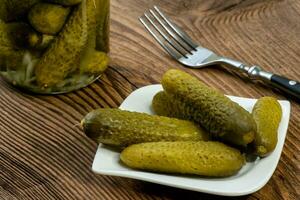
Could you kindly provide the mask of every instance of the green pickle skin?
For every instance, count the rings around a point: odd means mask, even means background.
[[[0,52],[5,49],[16,50],[20,49],[13,37],[11,37],[12,31],[13,29],[14,31],[15,27],[19,27],[19,25],[16,24],[18,23],[7,24],[0,21]],[[20,26],[23,27],[23,22]]]
[[[23,58],[26,52],[21,50],[19,51],[14,51],[10,49],[5,49],[7,48],[0,47],[0,71],[9,71],[16,70],[22,63]]]
[[[0,66],[1,74],[7,77],[9,81],[18,86],[39,93],[57,93],[70,91],[87,85],[95,80],[105,71],[108,66],[109,61],[108,52],[108,34],[109,0],[4,0],[0,5]],[[12,28],[8,29],[5,23],[16,24],[9,27],[14,27],[13,31],[9,32]],[[100,40],[101,48],[98,48]]]
[[[78,4],[82,2],[82,0],[46,0],[47,2],[54,3],[66,6],[72,6]]]
[[[97,53],[95,49],[96,47],[96,37],[97,17],[97,3],[96,5],[97,0],[89,0],[91,4],[89,9],[87,9],[87,16],[88,20],[87,22],[88,28],[87,43],[82,51],[80,58],[80,65],[79,67],[81,72],[87,72],[90,67],[95,61],[96,60],[95,55],[99,58],[100,58],[98,53]],[[92,74],[90,70],[89,73],[91,73]]]
[[[29,38],[29,47],[33,49],[39,50],[43,50],[50,46],[50,44],[54,41],[55,37],[55,36],[44,34],[40,34],[36,36],[32,35],[33,36]]]
[[[187,114],[182,114],[186,112],[185,109],[185,108],[181,102],[175,99],[170,97],[166,92],[162,91],[159,91],[154,97],[152,101],[152,107],[154,111],[157,115],[176,118],[180,119],[191,120],[192,120],[192,117],[191,116]]]
[[[0,22],[0,67],[1,71],[12,70],[16,70],[21,63],[22,63],[23,57],[25,54],[25,50],[23,50],[17,45],[17,41],[13,40],[14,38],[10,37],[12,36],[12,32],[14,32],[14,29],[18,27],[23,27],[24,24],[18,23],[14,23],[6,24],[2,22]]]
[[[44,39],[45,37],[37,32],[27,24],[22,22],[16,22],[6,23],[0,22],[0,65],[1,71],[14,71],[18,70],[21,74],[23,72],[25,55],[30,55],[36,58],[40,55],[36,52],[34,50],[42,47],[43,49],[47,47],[51,41],[49,39],[48,41]],[[53,38],[53,36],[50,37]]]
[[[47,3],[38,3],[31,9],[28,15],[28,19],[30,23],[35,29],[41,33],[52,35],[56,35],[62,28],[66,21],[69,14],[71,10],[70,8],[67,8],[60,5],[51,4]]]
[[[106,53],[98,51],[95,51],[91,53],[92,56],[88,64],[81,66],[81,73],[94,74],[101,74],[107,69],[109,61],[109,58]]]
[[[183,119],[192,120],[202,126],[204,129],[223,141],[236,145],[245,146],[253,141],[255,136],[256,126],[255,122],[250,113],[236,103],[231,100],[220,92],[214,89],[209,87],[194,77],[182,71],[173,69],[166,72],[163,77],[162,82],[163,87],[167,95],[176,100],[181,105],[178,111],[180,110]]]
[[[209,135],[192,122],[176,119],[134,112],[120,110],[118,109],[98,109],[88,113],[82,121],[82,125],[85,133],[88,137],[99,143],[122,147],[124,147],[133,144],[146,142],[169,141],[192,141],[209,140]]]
[[[28,39],[33,35],[37,33],[27,24],[22,22],[5,23],[1,22],[0,22],[0,41],[1,47],[5,47],[16,50],[18,49],[22,49],[28,47]]]
[[[0,22],[0,41],[1,47],[5,46],[13,50],[23,49],[21,50],[30,49],[37,49],[39,50],[47,48],[53,40],[54,36],[43,34],[41,34],[37,32],[29,25],[23,22],[19,22],[3,23]],[[1,55],[1,50],[0,53]]]
[[[211,142],[199,141],[195,142],[191,141],[180,141],[176,142],[156,142],[136,144],[128,147],[123,150],[120,157],[122,162],[129,167],[148,171],[183,174],[191,174],[214,177],[223,177],[235,174],[241,169],[245,162],[244,156],[237,150],[224,144],[217,142]]]
[[[109,21],[110,13],[110,0],[96,0],[97,4],[97,19],[96,38],[96,50],[101,51],[108,53],[109,51],[109,35],[110,25]]]
[[[93,0],[83,0],[83,3],[76,7],[73,11],[68,21],[63,29],[60,33],[51,44],[38,63],[35,69],[35,73],[37,80],[38,85],[45,87],[49,87],[54,86],[64,80],[64,78],[74,71],[79,67],[78,60],[81,56],[84,49],[85,49],[88,42],[88,21],[91,20],[88,16],[90,12],[94,12],[95,6],[94,8]]]
[[[256,103],[253,109],[252,114],[255,121],[257,125],[257,130],[254,142],[255,154],[262,157],[266,156],[276,148],[278,137],[278,129],[282,116],[282,112],[281,107],[279,103],[275,98],[271,97],[261,97]]]

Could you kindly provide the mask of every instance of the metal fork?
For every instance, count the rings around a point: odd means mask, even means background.
[[[175,24],[156,6],[147,12],[145,12],[143,16],[139,18],[140,21],[160,45],[165,49],[168,54],[182,64],[188,67],[195,68],[200,68],[212,65],[219,64],[224,64],[240,71],[247,73],[250,78],[255,79],[262,80],[273,85],[282,90],[300,99],[300,83],[296,81],[262,70],[258,65],[250,66],[238,61],[220,56],[209,50],[196,44],[188,35]]]

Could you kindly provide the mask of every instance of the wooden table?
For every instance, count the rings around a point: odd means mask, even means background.
[[[219,54],[261,66],[266,69],[296,79],[300,80],[300,0],[209,0],[112,0],[111,23],[111,64],[104,77],[87,88],[69,94],[54,96],[35,96],[19,92],[0,78],[0,199],[146,199],[225,199],[220,197],[153,184],[124,178],[96,175],[90,170],[97,145],[85,136],[77,125],[85,114],[98,107],[118,107],[125,97],[135,89],[150,84],[159,83],[162,75],[168,68],[179,68],[193,74],[206,83],[230,95],[256,98],[267,95],[273,96],[279,99],[286,99],[280,93],[262,84],[256,84],[242,76],[218,66],[199,70],[192,70],[183,67],[168,57],[145,30],[137,20],[144,10],[155,4],[159,6],[188,32],[196,41]],[[292,100],[292,113],[284,149],[276,171],[266,186],[254,194],[236,199],[299,199],[300,167],[299,158],[300,140],[300,105]]]

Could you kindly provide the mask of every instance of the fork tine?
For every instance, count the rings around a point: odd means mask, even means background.
[[[177,34],[176,34],[172,31],[171,31],[169,27],[167,27],[152,9],[150,9],[150,12],[159,23],[166,31],[182,48],[189,52],[191,51],[189,44],[185,43],[185,41],[178,37]],[[188,49],[187,47],[188,45]]]
[[[198,46],[198,45],[194,43],[192,39],[183,31],[175,24],[170,21],[157,6],[154,6],[154,8],[159,14],[167,23],[182,39],[190,45],[190,47],[192,47],[195,51]]]
[[[186,56],[186,52],[181,51],[181,49],[177,46],[175,42],[172,42],[172,40],[158,27],[155,23],[147,14],[148,13],[144,13],[144,15],[146,18],[151,24],[155,29],[169,44],[178,52],[183,56],[186,57],[185,54]]]
[[[175,59],[177,59],[177,60],[181,58],[183,56],[179,56],[178,53],[177,53],[173,50],[163,43],[163,42],[151,29],[142,17],[139,18],[140,21],[149,32],[162,47],[166,50],[169,55]]]

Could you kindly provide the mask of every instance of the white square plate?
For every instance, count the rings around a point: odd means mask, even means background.
[[[131,178],[179,188],[213,194],[229,196],[237,196],[249,194],[255,192],[264,186],[271,177],[277,166],[283,147],[288,127],[290,112],[290,103],[287,101],[279,101],[283,112],[282,119],[278,131],[278,143],[274,152],[267,157],[262,159],[258,159],[254,162],[248,163],[234,176],[223,178],[207,178],[195,176],[185,176],[155,173],[139,171],[132,169],[126,167],[120,163],[119,153],[112,150],[100,144],[96,153],[92,168],[93,172],[100,174],[117,176]],[[124,110],[135,111],[153,114],[151,107],[151,102],[154,95],[162,89],[161,85],[150,85],[139,89],[130,94],[121,105],[120,108]],[[229,96],[232,100],[238,103],[247,110],[251,111],[257,99],[252,99]]]

